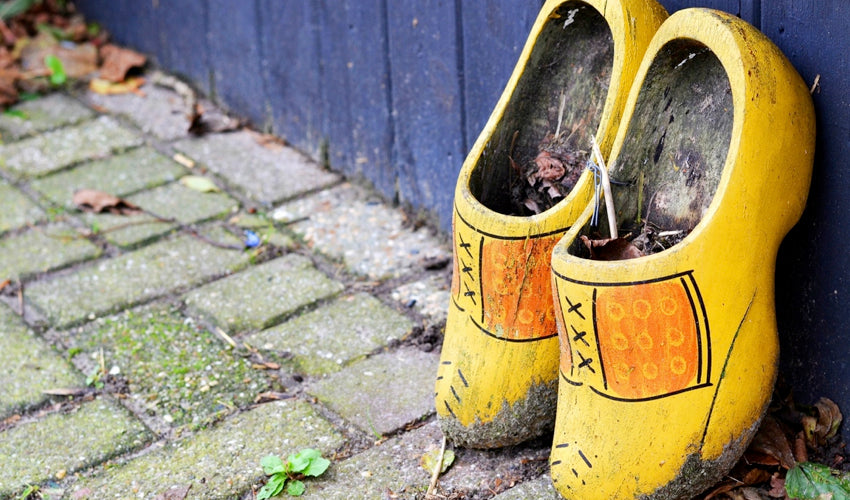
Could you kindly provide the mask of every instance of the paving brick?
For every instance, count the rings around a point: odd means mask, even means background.
[[[91,118],[95,113],[71,97],[58,93],[54,93],[39,99],[22,102],[11,108],[15,113],[3,113],[0,117],[0,139],[6,143],[41,132],[68,125],[72,125]]]
[[[294,241],[292,237],[283,233],[274,226],[273,221],[265,215],[245,213],[244,212],[235,215],[228,219],[228,222],[246,230],[251,230],[260,238],[262,242],[272,244],[282,248],[289,248],[294,245]]]
[[[95,189],[121,197],[146,189],[152,188],[175,180],[187,172],[183,167],[149,147],[144,146],[122,154],[116,155],[106,159],[94,161],[80,165],[74,168],[32,181],[29,186],[39,192],[56,205],[71,207],[74,192],[80,189]]]
[[[386,306],[372,296],[365,294],[344,297],[308,313],[294,318],[282,324],[251,335],[245,339],[252,346],[269,351],[285,353],[287,361],[292,363],[296,371],[311,375],[327,374],[338,371],[346,364],[404,336],[413,326],[413,321]]]
[[[259,144],[250,132],[242,131],[228,134],[212,134],[199,138],[185,139],[175,144],[175,148],[201,163],[239,188],[255,200],[268,204],[292,198],[304,193],[329,186],[338,181],[339,177],[321,168],[290,148],[280,148],[270,149]]]
[[[392,298],[406,307],[412,308],[421,314],[432,324],[440,324],[446,321],[448,307],[450,299],[450,293],[449,289],[451,276],[447,273],[438,273],[417,281],[400,286],[391,292]]]
[[[288,455],[306,447],[317,449],[327,454],[341,446],[345,440],[305,402],[290,400],[261,405],[254,409],[229,418],[212,428],[130,461],[123,465],[102,471],[93,478],[80,481],[73,488],[76,500],[126,498],[129,491],[137,498],[151,498],[176,485],[191,486],[186,498],[209,500],[240,498],[264,477],[259,462],[266,454]]]
[[[415,270],[422,270],[427,263],[435,260],[446,261],[450,258],[450,251],[425,229],[413,231],[404,227],[405,218],[401,211],[390,209],[376,198],[372,198],[361,188],[349,184],[345,184],[287,204],[278,208],[272,215],[276,220],[288,222],[300,220],[288,226],[303,238],[315,249],[325,254],[343,260],[350,272],[378,279],[400,276]]]
[[[15,188],[7,184],[0,180],[0,233],[26,225],[34,223],[44,218],[45,214],[39,206],[34,203],[21,192]]]
[[[557,492],[552,484],[552,481],[548,473],[535,479],[524,482],[494,497],[494,500],[525,500],[529,499],[548,500],[562,500],[561,495]]]
[[[392,432],[433,412],[434,400],[434,380],[438,363],[438,355],[407,347],[388,353],[383,353],[353,364],[314,383],[307,390],[334,411],[369,434],[383,435]]]
[[[38,484],[55,478],[57,473],[64,471],[69,474],[117,455],[140,447],[152,437],[140,422],[129,415],[125,410],[104,397],[83,404],[79,409],[68,413],[53,413],[40,419],[19,425],[0,434],[0,491],[0,497],[18,492],[29,484]]]
[[[28,287],[26,296],[31,303],[43,312],[54,325],[61,327],[76,323],[180,289],[199,284],[214,277],[227,274],[248,265],[249,256],[243,252],[219,248],[187,235],[182,235],[115,258],[100,261],[95,264],[49,281],[40,281]]]
[[[195,224],[228,214],[238,208],[238,202],[226,194],[219,192],[210,192],[204,193],[188,188],[177,181],[148,191],[143,191],[125,198],[131,203],[166,219],[175,219],[184,224]],[[163,221],[149,214],[143,213],[127,216],[108,214],[89,214],[82,217],[86,224],[98,230],[107,241],[121,247],[132,247],[151,240],[164,234],[177,227],[175,223]]]
[[[13,412],[38,405],[48,398],[41,392],[48,389],[78,386],[83,382],[79,374],[62,358],[42,341],[36,338],[17,315],[12,312],[5,304],[0,303],[0,381],[0,421]]]
[[[190,311],[213,321],[218,325],[233,334],[270,326],[303,307],[339,293],[344,288],[341,283],[332,280],[316,269],[308,259],[299,255],[289,254],[197,289],[186,295],[185,302]]]
[[[104,157],[112,152],[124,150],[142,144],[142,139],[107,116],[73,126],[55,130],[6,145],[0,145],[0,168],[17,177],[38,177],[80,162]]]
[[[17,278],[28,277],[34,274],[64,267],[99,256],[101,252],[100,248],[93,244],[69,225],[62,223],[57,223],[34,227],[24,232],[0,240],[0,277],[9,278]]]
[[[100,108],[126,117],[142,130],[163,140],[169,141],[188,136],[189,122],[187,118],[188,111],[182,98],[173,91],[151,83],[141,86],[142,94],[101,95],[90,91],[85,96],[88,102]]]
[[[168,305],[155,304],[126,311],[94,322],[66,333],[64,343],[71,349],[80,350],[72,360],[85,373],[96,367],[101,353],[108,370],[118,371],[129,384],[130,393],[128,397],[140,409],[149,415],[155,415],[168,424],[196,427],[207,424],[214,418],[250,404],[257,394],[269,389],[264,371],[253,369],[250,360],[232,352],[229,346]]]

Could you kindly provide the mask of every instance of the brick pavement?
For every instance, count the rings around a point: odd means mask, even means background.
[[[250,498],[264,481],[259,459],[270,452],[284,456],[306,446],[319,449],[334,461],[326,475],[307,482],[306,498],[422,498],[431,478],[419,464],[422,454],[440,446],[441,435],[433,414],[433,379],[439,357],[436,349],[448,299],[450,250],[442,239],[425,228],[414,229],[405,216],[363,187],[349,183],[292,150],[247,131],[189,137],[177,96],[167,89],[147,85],[145,95],[101,96],[81,92],[57,93],[18,105],[20,113],[0,115],[0,284],[8,280],[0,296],[0,498],[17,498],[28,486],[37,485],[44,499],[170,498],[167,492],[190,486],[187,499]],[[548,444],[545,440],[502,451],[456,450],[457,461],[440,479],[440,493],[451,498],[557,498],[545,474]],[[70,202],[75,189],[99,189],[123,197],[168,221],[145,215],[81,214]],[[222,190],[202,194],[179,182],[186,175],[206,176]],[[242,249],[245,229],[253,230],[263,241],[258,248]],[[172,159],[178,153],[194,161],[192,169]]]

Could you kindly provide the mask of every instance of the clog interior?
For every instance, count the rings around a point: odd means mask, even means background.
[[[620,236],[667,235],[674,237],[654,242],[644,254],[657,253],[680,241],[699,223],[714,197],[728,154],[733,124],[733,107],[731,90],[727,73],[719,60],[709,49],[693,40],[679,39],[667,43],[655,57],[642,84],[623,144],[609,166],[613,196]],[[585,228],[586,234],[608,237],[609,231],[604,206],[602,202],[598,228]],[[582,245],[575,244],[570,251],[577,255],[586,256]]]
[[[605,19],[593,8],[581,2],[565,2],[549,17],[534,45],[529,59],[501,117],[472,172],[469,187],[472,193],[483,205],[496,212],[508,215],[530,215],[517,200],[516,188],[529,181],[517,170],[527,165],[540,153],[543,143],[557,132],[563,148],[567,150],[587,153],[590,149],[590,137],[596,133],[610,81],[614,50],[611,31]],[[558,127],[559,114],[562,122]]]

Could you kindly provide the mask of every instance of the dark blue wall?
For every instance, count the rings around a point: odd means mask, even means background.
[[[543,0],[168,0],[77,0],[87,17],[103,22],[117,41],[151,54],[165,68],[183,75],[237,113],[250,117],[256,125],[284,136],[291,144],[348,175],[364,176],[389,198],[432,212],[444,230],[449,229],[454,182],[465,154],[485,122],[508,77]],[[850,1],[838,0],[660,0],[671,11],[700,5],[733,12],[763,30],[788,56],[809,84],[820,74],[820,90],[813,95],[818,117],[818,140],[813,186],[804,218],[782,245],[777,270],[777,309],[782,345],[782,375],[805,403],[819,396],[831,397],[850,414],[850,333],[843,313],[850,309],[850,259],[843,244],[850,231],[850,100],[847,86],[849,41],[846,26],[850,18]],[[844,425],[844,433],[850,440],[850,425]]]

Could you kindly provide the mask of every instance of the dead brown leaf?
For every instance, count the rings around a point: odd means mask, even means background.
[[[254,402],[259,404],[260,403],[265,403],[273,401],[283,400],[287,399],[291,399],[293,396],[287,393],[270,391],[260,393],[255,397]]]
[[[820,398],[815,404],[818,414],[817,418],[810,416],[803,417],[802,421],[803,427],[808,444],[813,447],[825,444],[827,440],[835,436],[841,423],[843,417],[838,407],[834,402],[827,398]]]
[[[11,284],[11,280],[7,279],[0,281],[0,292]]]
[[[166,491],[156,496],[154,500],[183,500],[186,498],[191,487],[191,484],[187,484],[189,485],[175,486],[170,488]]]
[[[146,62],[146,57],[139,53],[129,49],[119,47],[111,44],[106,44],[100,50],[100,54],[103,60],[103,62],[100,72],[100,78],[115,83],[121,82],[125,80],[128,72],[131,68],[144,66]]]
[[[62,63],[65,74],[70,78],[80,78],[96,71],[98,55],[96,47],[90,43],[76,44],[68,46],[59,44],[57,40],[47,33],[41,33],[37,37],[29,39],[21,39],[15,48],[20,54],[22,71],[29,76],[39,76],[48,75],[48,70],[44,62],[45,56],[52,55],[57,57]]]
[[[93,391],[89,388],[83,387],[81,388],[59,388],[43,390],[42,393],[48,395],[54,396],[75,397],[81,396]]]
[[[764,419],[757,433],[749,447],[746,453],[748,461],[764,465],[780,465],[786,469],[792,468],[796,462],[792,451],[791,444],[788,438],[778,422],[773,416],[767,415]],[[767,461],[758,455],[763,455],[775,460]]]
[[[18,101],[18,92],[15,86],[15,82],[17,78],[17,72],[13,70],[4,70],[0,69],[0,106],[6,106],[14,103]]]
[[[591,239],[581,234],[580,239],[590,252],[591,259],[604,261],[627,260],[642,257],[643,255],[641,251],[629,241],[622,237],[618,238]]]
[[[90,189],[81,189],[74,193],[72,201],[77,208],[83,211],[95,213],[102,213],[106,212],[121,215],[131,215],[143,212],[140,208],[135,205],[113,195],[101,191]]]
[[[772,498],[787,499],[789,498],[786,491],[785,486],[785,480],[778,472],[773,474],[770,480],[770,485],[771,489],[768,491],[768,495]]]
[[[537,166],[536,177],[543,180],[556,181],[562,178],[566,174],[566,169],[563,161],[560,159],[554,156],[548,151],[545,150],[540,152],[534,160],[534,161]]]
[[[119,94],[134,93],[138,95],[144,95],[144,92],[140,90],[141,86],[145,84],[145,79],[141,77],[132,77],[117,83],[111,82],[101,78],[96,78],[92,79],[89,85],[90,90],[101,95],[114,95]]]

